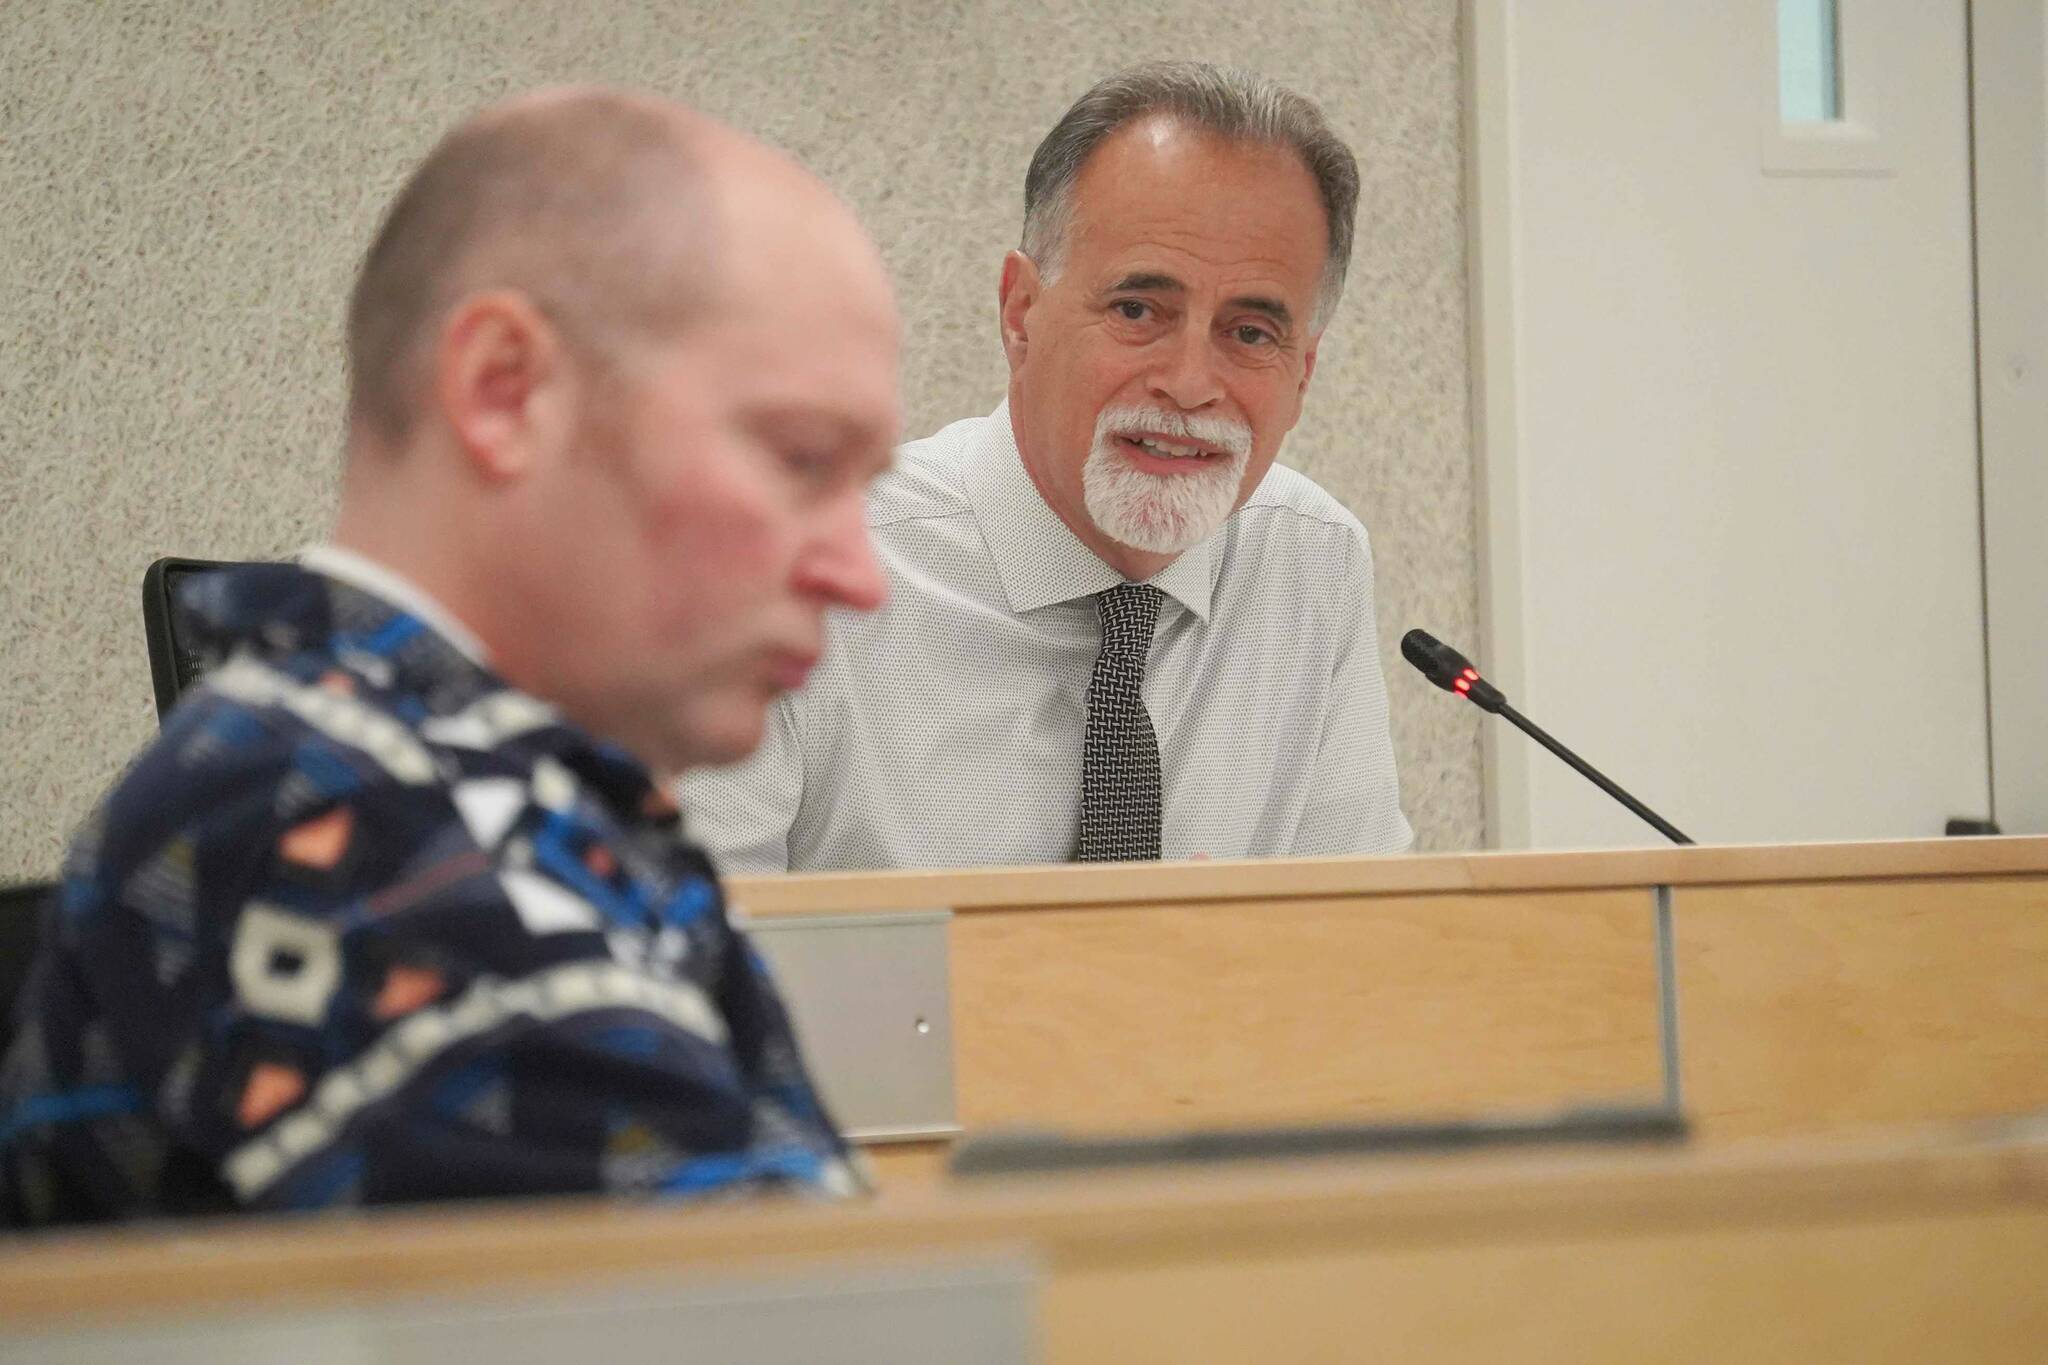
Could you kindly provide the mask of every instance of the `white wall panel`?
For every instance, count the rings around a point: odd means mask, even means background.
[[[1778,104],[1774,5],[1637,4],[1622,0],[1476,0],[1471,8],[1479,377],[1487,656],[1493,672],[1522,708],[1702,842],[1935,835],[1949,815],[1985,814],[1988,801],[1972,351],[1967,61],[1962,0],[1843,0],[1846,116],[1864,129],[1849,174],[1787,174],[1765,131]],[[1490,737],[1494,838],[1508,847],[1654,843],[1658,837],[1558,763],[1505,731]]]

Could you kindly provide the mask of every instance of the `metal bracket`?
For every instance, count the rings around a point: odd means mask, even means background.
[[[1682,1087],[1672,886],[1665,884],[1654,886],[1655,946],[1664,1106],[1674,1114],[1682,1113]]]
[[[911,910],[871,914],[750,920],[743,925],[776,976],[814,1078],[827,1105],[850,1140],[860,1143],[930,1140],[958,1135],[949,977],[950,910]]]

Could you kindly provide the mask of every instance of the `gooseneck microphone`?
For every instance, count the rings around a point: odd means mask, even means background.
[[[1420,628],[1410,630],[1402,639],[1402,655],[1436,686],[1462,696],[1485,711],[1500,714],[1677,845],[1689,845],[1695,842],[1514,709],[1497,687],[1485,680],[1464,656]]]

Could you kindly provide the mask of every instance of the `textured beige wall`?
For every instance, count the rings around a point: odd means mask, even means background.
[[[1425,847],[1474,847],[1481,837],[1476,714],[1427,689],[1392,653],[1405,626],[1428,621],[1449,639],[1473,637],[1475,570],[1467,405],[1456,0],[1315,0],[1228,6],[1193,0],[1133,5],[917,0],[864,4],[644,0],[637,4],[253,0],[5,0],[0,5],[0,622],[0,879],[50,874],[68,830],[154,726],[138,606],[145,565],[163,553],[226,558],[277,556],[321,534],[331,513],[339,439],[341,299],[382,204],[443,127],[488,98],[541,83],[588,78],[671,92],[791,150],[840,188],[872,226],[897,276],[910,332],[905,381],[911,433],[994,406],[1004,375],[993,326],[996,268],[1017,230],[1023,168],[1042,131],[1097,74],[1136,58],[1186,56],[1250,65],[1319,98],[1359,151],[1366,175],[1350,296],[1328,335],[1307,413],[1285,456],[1339,495],[1372,529],[1405,801]]]

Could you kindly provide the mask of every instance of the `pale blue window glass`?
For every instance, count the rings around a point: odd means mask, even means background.
[[[1813,123],[1839,120],[1842,116],[1837,0],[1778,0],[1781,121],[1788,123]]]

